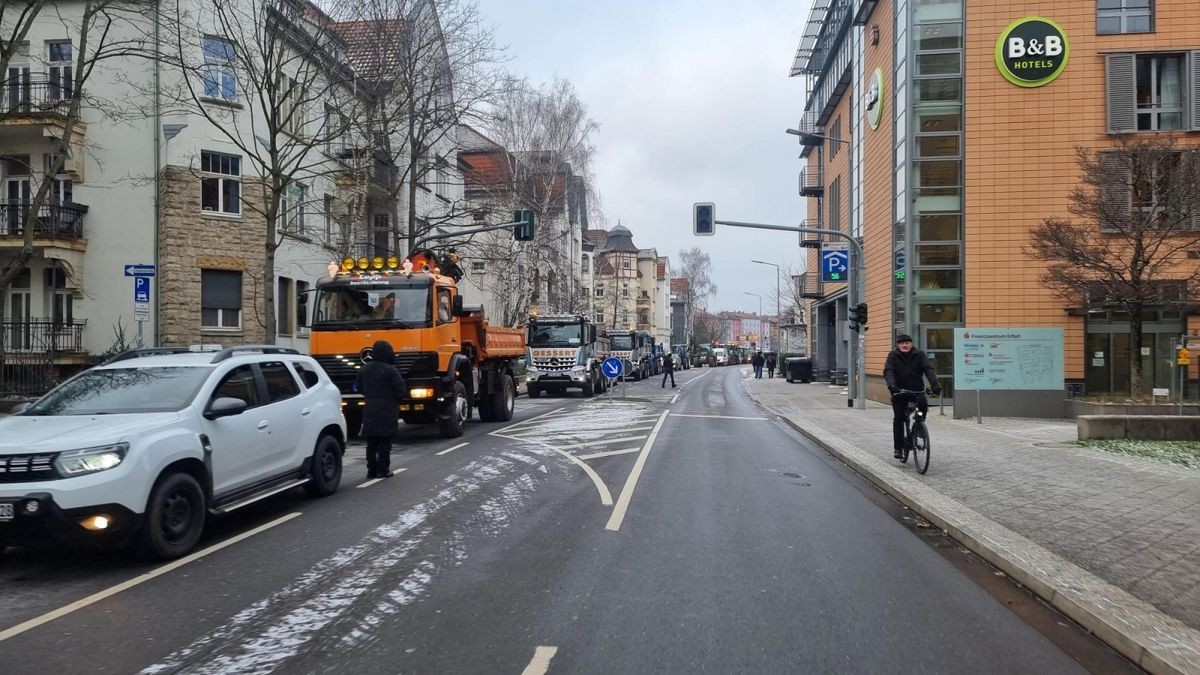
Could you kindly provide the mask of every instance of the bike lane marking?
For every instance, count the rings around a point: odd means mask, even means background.
[[[619,531],[631,500],[633,492],[643,469],[650,450],[668,416],[668,411],[663,410],[653,430],[642,447],[634,466],[628,477],[606,526],[609,531]]]
[[[55,610],[29,620],[0,632],[0,642],[16,636],[118,594],[124,591],[168,573],[211,554],[282,524],[300,516],[300,511],[286,515],[179,559],[161,566],[143,574],[88,596]]]

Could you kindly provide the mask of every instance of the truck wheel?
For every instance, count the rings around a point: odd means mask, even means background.
[[[486,409],[491,419],[483,418],[487,421],[507,422],[512,419],[515,406],[515,384],[511,376],[506,374],[502,376],[500,389],[480,408],[481,418]]]
[[[148,558],[163,559],[179,558],[193,549],[201,536],[206,518],[206,506],[204,491],[194,477],[182,472],[175,472],[161,477],[154,487],[148,501],[143,524],[136,537],[135,546],[141,555]]]
[[[439,419],[439,430],[444,437],[451,438],[460,437],[463,433],[469,405],[465,387],[461,382],[455,381],[453,388],[453,394],[449,406],[446,417]]]
[[[528,397],[532,399],[538,399],[541,395],[541,390],[536,387],[537,386],[527,384],[527,391]]]
[[[590,398],[594,396],[596,392],[597,386],[595,374],[591,373],[587,381],[582,388],[582,393],[584,397]]]
[[[326,434],[319,439],[311,459],[309,481],[304,486],[306,493],[311,497],[317,498],[326,497],[336,492],[339,486],[342,473],[342,463],[343,449],[339,441],[333,436]]]

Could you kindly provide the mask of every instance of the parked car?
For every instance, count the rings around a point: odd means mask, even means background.
[[[174,348],[133,350],[73,377],[12,416],[0,420],[0,547],[50,537],[86,542],[131,544],[148,557],[166,559],[183,556],[195,547],[209,517],[227,513],[271,495],[301,486],[313,497],[329,496],[339,488],[346,435],[339,391],[315,360],[290,349],[267,346],[244,346],[207,353]]]

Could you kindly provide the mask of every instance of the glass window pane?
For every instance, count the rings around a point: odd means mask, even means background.
[[[924,323],[957,323],[961,321],[961,307],[960,303],[923,303],[918,305],[918,312],[919,320]]]
[[[958,49],[962,47],[962,37],[963,31],[961,23],[938,24],[920,26],[917,40],[917,51],[928,50],[941,50]]]
[[[959,138],[956,134],[951,136],[921,136],[917,138],[918,157],[957,157],[959,154]]]
[[[222,327],[235,328],[240,327],[240,310],[225,309],[227,310],[222,310]]]
[[[923,346],[928,350],[934,350],[939,349],[952,350],[954,347],[954,333],[953,328],[931,328],[926,331],[926,344]]]
[[[1151,25],[1151,15],[1145,15],[1143,16],[1129,16],[1126,20],[1126,32],[1149,32],[1152,30]]]
[[[1124,6],[1128,9],[1142,9],[1149,10],[1151,7],[1152,0],[1124,0]]]
[[[942,266],[951,266],[956,267],[960,265],[959,246],[955,244],[920,244],[916,245],[917,253],[917,267]]]
[[[944,378],[948,379],[953,374],[954,360],[952,351],[938,351],[929,353],[931,364],[936,374],[939,375],[939,379]]]
[[[288,399],[299,394],[300,390],[293,374],[283,362],[270,362],[259,365],[268,391],[269,403]]]
[[[914,13],[917,21],[943,20],[960,19],[962,15],[962,0],[917,0],[914,5]]]
[[[958,270],[921,270],[914,273],[914,279],[915,287],[918,291],[961,290],[962,286],[962,272]]]
[[[1165,113],[1160,115],[1158,129],[1161,130],[1179,130],[1183,128],[1182,114],[1177,112],[1175,113]]]
[[[219,179],[211,178],[204,178],[201,183],[202,191],[202,210],[209,211],[214,211],[218,210],[219,206],[218,187]]]
[[[960,103],[962,99],[962,84],[960,78],[947,78],[945,79],[932,79],[916,80],[915,85],[915,102],[940,101]]]
[[[1121,20],[1119,16],[1097,17],[1097,33],[1101,35],[1116,34],[1121,33]]]
[[[202,308],[202,317],[201,326],[218,326],[218,314],[219,310],[214,309]]]
[[[954,214],[928,214],[918,216],[917,237],[919,241],[958,241],[961,237],[960,226],[961,216]]]
[[[1120,9],[1122,5],[1123,0],[1097,0],[1097,10],[1105,10]]]
[[[914,163],[915,185],[921,188],[936,187],[956,187],[961,185],[961,162],[957,160],[951,161],[923,161]]]
[[[921,54],[917,56],[917,75],[925,75],[952,74],[956,75],[960,73],[960,53]]]

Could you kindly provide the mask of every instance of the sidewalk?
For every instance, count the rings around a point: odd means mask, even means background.
[[[743,380],[755,398],[828,451],[1067,614],[1148,671],[1200,673],[1200,471],[1069,445],[1076,437],[1075,421],[1010,419],[953,420],[949,407],[941,417],[936,406],[930,409],[931,461],[925,476],[891,458],[891,407],[869,401],[866,412],[847,408],[845,390],[822,384],[788,384],[784,379]]]

